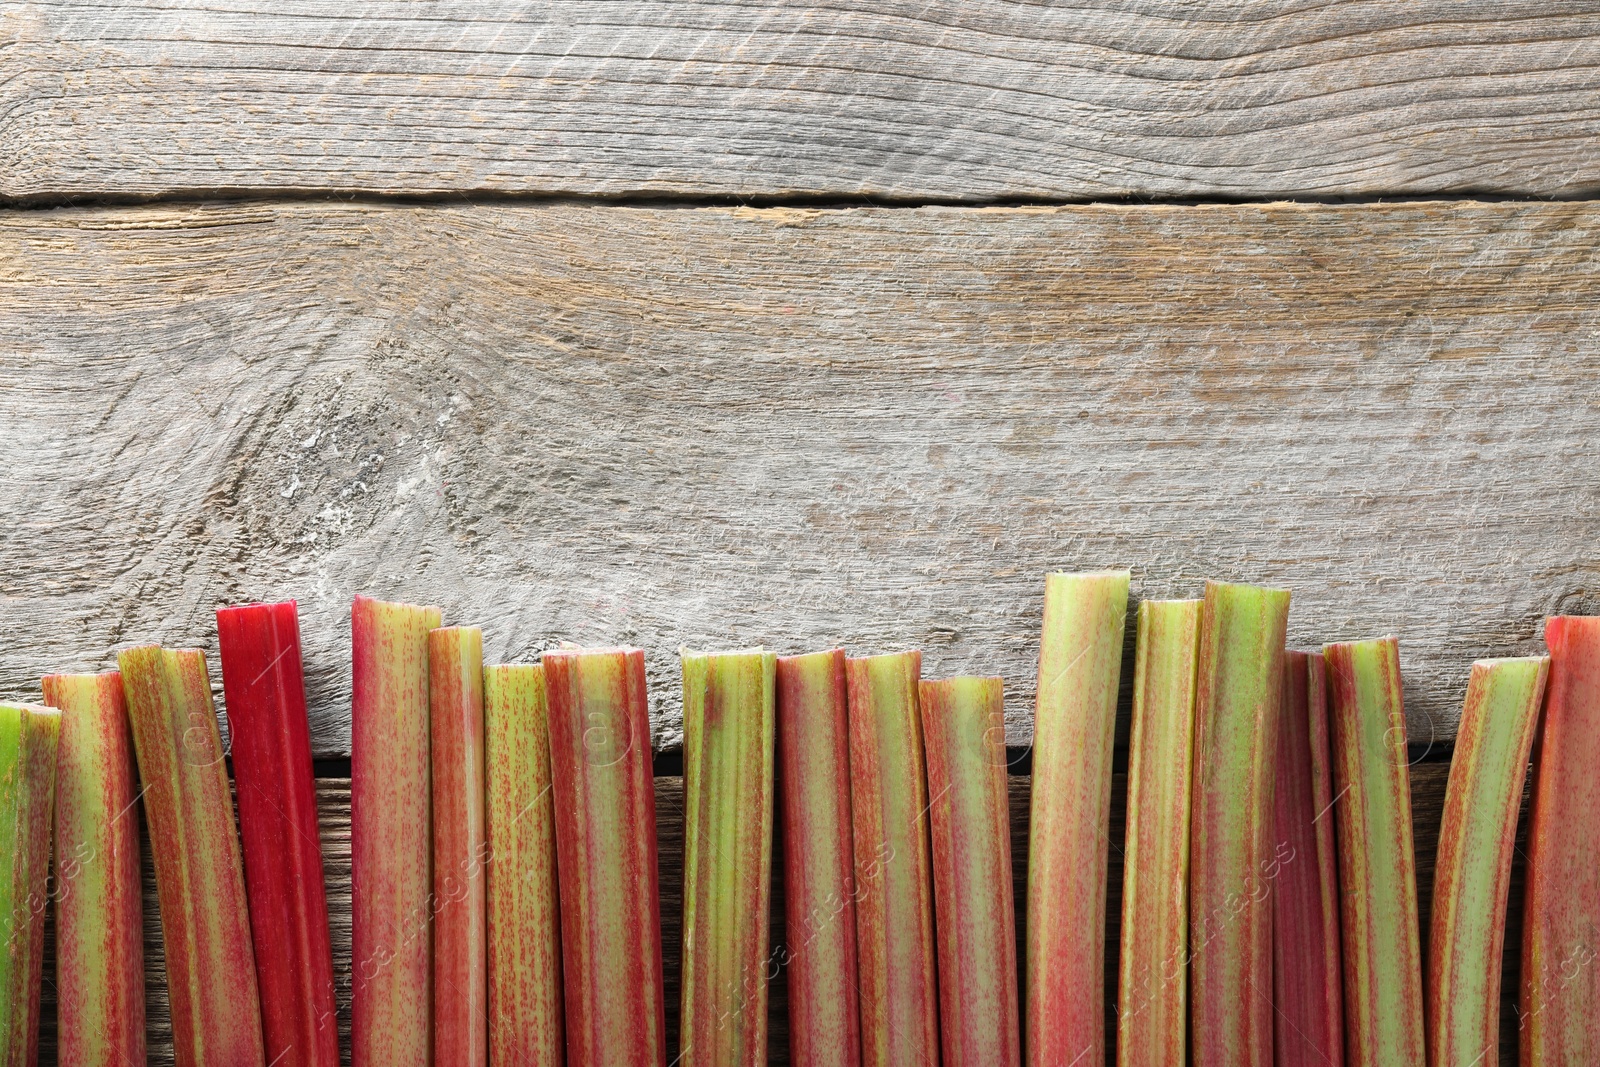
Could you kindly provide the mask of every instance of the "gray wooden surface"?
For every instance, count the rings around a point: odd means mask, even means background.
[[[0,501],[0,694],[30,696],[44,671],[107,667],[116,648],[147,641],[214,648],[212,608],[250,598],[300,599],[318,754],[348,751],[348,603],[355,592],[441,603],[449,623],[483,623],[490,659],[526,658],[557,640],[636,643],[648,650],[658,745],[679,741],[676,648],[764,644],[788,652],[842,643],[861,653],[921,645],[929,676],[979,671],[1006,677],[1010,742],[1027,741],[1044,571],[1130,565],[1137,597],[1196,595],[1205,576],[1290,585],[1293,645],[1399,632],[1414,744],[1450,738],[1470,659],[1536,651],[1544,614],[1600,610],[1600,505],[1593,454],[1600,431],[1600,206],[1576,203],[848,210],[634,209],[564,206],[385,206],[323,202],[0,212]]]
[[[987,0],[870,0],[841,4],[556,0],[336,3],[325,0],[0,0],[0,198],[179,195],[208,191],[506,192],[940,199],[1369,195],[1458,191],[1569,195],[1600,189],[1600,4],[1593,0],[1409,0],[1189,0],[1076,0],[1054,5]]]

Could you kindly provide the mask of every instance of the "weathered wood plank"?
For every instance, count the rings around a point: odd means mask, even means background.
[[[948,198],[1261,197],[1463,191],[1567,195],[1600,188],[1600,6],[1593,0],[1505,0],[1468,6],[1446,1],[1205,0],[1178,5],[1141,0],[1077,0],[1053,5],[996,0],[873,0],[854,4],[543,0],[334,3],[329,0],[243,0],[223,6],[196,0],[3,0],[0,20],[0,197],[62,199],[224,191],[340,190],[388,193],[531,192],[541,193]]]
[[[46,670],[103,668],[114,648],[139,641],[212,646],[214,606],[247,598],[300,598],[318,755],[348,752],[348,606],[355,591],[441,603],[448,621],[484,623],[490,659],[526,658],[560,640],[639,643],[648,651],[658,745],[678,743],[678,646],[925,648],[927,673],[996,672],[1007,678],[1011,744],[1028,742],[1044,571],[1129,564],[1138,596],[1195,595],[1204,576],[1283,583],[1294,589],[1293,644],[1400,633],[1414,743],[1449,740],[1471,658],[1534,652],[1546,613],[1600,610],[1600,509],[1591,456],[1600,431],[1600,205],[1463,204],[792,211],[336,205],[169,207],[0,213],[0,494],[9,515],[0,548],[0,691],[26,697]]]
[[[325,779],[319,782],[320,819],[329,898],[342,1051],[349,1059],[350,928],[349,793],[347,780]],[[683,820],[681,778],[657,778],[658,833],[669,1050],[677,1047]],[[1449,770],[1447,762],[1430,762],[1413,765],[1411,777],[1423,944],[1426,940],[1437,833]],[[150,1056],[151,1067],[165,1067],[173,1062],[153,873],[146,840],[145,910]],[[1106,945],[1108,1056],[1115,1045],[1116,960],[1120,934],[1121,847],[1124,834],[1126,787],[1120,772],[1113,781]],[[1526,797],[1523,823],[1519,831],[1519,853],[1514,865],[1504,967],[1501,1053],[1507,1063],[1515,1062],[1517,1033],[1514,1008],[1520,960]],[[781,844],[775,846],[771,938],[774,962],[769,1034],[769,1062],[775,1066],[789,1064],[786,989],[783,963],[784,925]],[[1029,778],[1014,775],[1010,780],[1012,849],[1019,935],[1024,937]],[[53,988],[47,983],[42,1064],[51,1067],[55,1062]]]

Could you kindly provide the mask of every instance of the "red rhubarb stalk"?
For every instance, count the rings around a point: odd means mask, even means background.
[[[926,751],[935,896],[943,1067],[1021,1067],[1014,904],[1010,848],[1002,680],[994,676],[919,683],[919,695]]]
[[[818,1067],[859,1067],[860,1029],[850,786],[849,736],[845,652],[834,650],[778,659],[776,671],[778,748],[782,802],[790,1041],[793,1062]]]
[[[1548,671],[1547,656],[1479,661],[1473,664],[1452,758],[1437,853],[1428,963],[1426,1019],[1429,1067],[1493,1067],[1497,1063],[1501,963],[1510,872],[1521,795]]]
[[[217,610],[219,650],[232,747],[233,764],[267,1058],[276,1067],[339,1067],[330,939],[296,604],[289,602],[228,607]]]
[[[487,933],[484,722],[482,634],[478,627],[449,627],[429,632],[432,785],[434,826],[434,1058],[439,1064],[451,1067],[485,1067],[488,1051],[487,980]]]
[[[113,671],[90,675],[49,675],[41,681],[45,703],[61,710],[55,810],[58,1060],[61,1067],[104,1067],[145,1063],[145,1001],[136,773],[120,673]]]
[[[1345,1053],[1349,1067],[1424,1067],[1423,995],[1406,734],[1397,639],[1389,638],[1326,645],[1324,651],[1330,691],[1339,879],[1342,903],[1340,920],[1344,969]]]
[[[710,1067],[763,1067],[767,1060],[767,980],[774,772],[775,655],[758,651],[682,657],[684,716],[684,891],[680,1063]]]
[[[1194,712],[1201,600],[1145,601],[1139,605],[1128,773],[1127,822],[1119,978],[1117,1059],[1120,1067],[1160,1067],[1185,1064],[1187,1041],[1187,980],[1189,828]]]
[[[853,835],[856,868],[858,963],[863,1063],[869,1067],[938,1065],[939,1035],[930,846],[925,765],[918,701],[920,651],[847,660]]]
[[[265,1062],[257,981],[241,856],[222,745],[204,657],[199,650],[171,650],[148,645],[119,653],[118,659],[140,776],[156,877],[176,1064],[180,1067],[261,1067]]]
[[[489,1060],[493,1064],[517,1064],[523,1067],[559,1067],[563,1063],[564,1039],[561,983],[561,939],[546,693],[543,668],[534,664],[485,667],[483,689],[485,715],[486,817],[490,861],[487,869],[488,935]]]
[[[652,757],[643,652],[637,649],[562,649],[544,653],[560,892],[567,1057],[572,1064],[614,1067],[665,1067],[666,1053]]]
[[[1194,1067],[1271,1067],[1273,1060],[1272,889],[1281,866],[1292,858],[1273,838],[1273,805],[1285,635],[1290,598],[1288,591],[1208,581],[1203,605],[1196,700],[1195,780],[1191,824],[1190,913],[1191,1050]]]
[[[55,708],[0,703],[0,856],[6,857],[8,869],[0,886],[0,933],[5,937],[0,958],[0,1064],[4,1067],[30,1067],[37,1062],[45,912],[47,907],[60,714]]]
[[[1104,1063],[1105,908],[1115,712],[1122,659],[1129,571],[1048,575],[1046,583],[1034,736],[1026,931],[1026,1049],[1030,1067]]]
[[[1342,1067],[1344,1026],[1336,844],[1325,663],[1320,653],[1287,652],[1284,661],[1275,792],[1275,846],[1289,850],[1273,888],[1273,918],[1276,1067]]]
[[[357,595],[352,610],[353,673],[351,819],[352,909],[352,1067],[428,1067],[432,1062],[432,866],[428,631],[440,625],[439,608],[382,602]]]
[[[1600,678],[1600,618],[1561,616],[1548,619],[1544,630],[1550,663],[1535,775],[1530,825],[1522,952],[1521,1025],[1521,1063],[1526,1067],[1600,1063],[1600,872]]]

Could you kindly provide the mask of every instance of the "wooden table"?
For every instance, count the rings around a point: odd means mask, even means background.
[[[1075,0],[1059,6],[965,0],[845,4],[482,1],[475,3],[0,0],[0,501],[0,693],[28,698],[44,671],[104,669],[116,648],[149,641],[214,648],[212,609],[227,602],[296,597],[301,604],[338,946],[348,947],[348,603],[355,592],[440,603],[448,621],[482,623],[490,659],[526,659],[558,640],[637,643],[648,651],[658,751],[668,975],[676,970],[678,647],[924,648],[929,675],[982,671],[1006,677],[1009,743],[1026,750],[1044,572],[1126,564],[1138,598],[1195,595],[1206,576],[1289,585],[1295,647],[1397,631],[1402,641],[1424,901],[1456,717],[1472,658],[1538,652],[1545,615],[1600,612],[1600,393],[1600,2],[1479,4],[1202,0],[1179,6]],[[152,1063],[168,1063],[161,968],[151,965]],[[1026,778],[1014,779],[1014,837],[1026,826]],[[772,1061],[786,1063],[780,982]],[[1517,989],[1514,935],[1504,989]]]

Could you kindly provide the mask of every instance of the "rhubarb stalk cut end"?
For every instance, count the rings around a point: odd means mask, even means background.
[[[1130,575],[1126,570],[1077,574],[1049,574],[1046,581],[1035,718],[1026,927],[1026,1049],[1030,1067],[1052,1067],[1064,1063],[1100,1063],[1104,1058],[1105,918],[1113,741]]]
[[[146,1062],[144,969],[136,772],[120,673],[113,671],[90,675],[49,675],[41,681],[45,703],[61,710],[55,813],[58,1057],[61,1067]]]
[[[176,1062],[181,1067],[203,1067],[220,1062],[235,1067],[259,1067],[265,1062],[257,981],[239,842],[217,719],[203,653],[196,650],[172,650],[147,645],[118,654],[152,846],[163,937]]]
[[[776,711],[782,806],[791,1052],[794,1062],[856,1067],[860,1062],[860,1031],[848,715],[845,652],[839,649],[778,659],[776,669]]]
[[[683,654],[685,843],[681,1025],[681,1062],[719,1067],[760,1067],[767,1062],[767,971],[774,774],[775,656],[758,650],[714,655]]]
[[[60,713],[56,709],[26,704],[0,704],[0,855],[7,858],[9,868],[0,884],[0,932],[5,936],[0,951],[0,1063],[8,1067],[31,1067],[37,1060],[45,912],[47,907]]]
[[[1014,906],[1010,849],[1002,680],[994,676],[919,683],[919,697],[926,749],[939,964],[940,1020],[944,1067],[1017,1067],[1021,1064]]]
[[[1334,811],[1339,858],[1345,1022],[1345,1058],[1350,1067],[1425,1067],[1423,992],[1407,749],[1398,642],[1394,637],[1328,645],[1324,649],[1329,685],[1335,796]]]
[[[1521,1023],[1521,1063],[1529,1067],[1600,1063],[1600,913],[1600,761],[1600,618],[1560,616],[1547,619],[1545,631],[1550,663],[1536,763],[1529,837],[1522,952]]]
[[[1285,635],[1290,599],[1288,591],[1208,581],[1202,614],[1196,704],[1195,775],[1191,819],[1190,916],[1191,1049],[1194,1067],[1270,1067],[1273,1058],[1272,889],[1281,867],[1290,858],[1273,838],[1273,807]]]
[[[919,651],[847,660],[853,835],[856,863],[856,907],[863,1063],[870,1067],[905,1064],[938,1064],[939,1050],[936,956],[926,778],[917,688],[921,657]]]
[[[485,723],[486,817],[490,860],[487,871],[489,960],[488,964],[489,1052],[491,1064],[517,1063],[529,1067],[561,1067],[564,1053],[560,920],[546,692],[543,668],[535,664],[485,667],[483,693]]]
[[[1428,963],[1427,1006],[1428,1061],[1431,1067],[1494,1067],[1499,1037],[1499,991],[1509,879],[1521,795],[1548,670],[1547,656],[1479,661],[1473,665],[1451,765],[1438,847]]]
[[[1202,600],[1144,601],[1139,605],[1129,762],[1119,985],[1117,1054],[1119,1067],[1155,1067],[1185,1063],[1187,1042],[1187,978],[1189,838],[1194,712]]]

